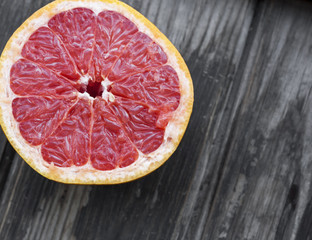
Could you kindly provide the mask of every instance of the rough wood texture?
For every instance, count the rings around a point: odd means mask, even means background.
[[[117,186],[79,186],[59,184],[43,178],[24,163],[7,142],[2,132],[0,138],[0,239],[84,239],[173,239],[230,239],[299,240],[312,239],[312,100],[312,1],[200,0],[132,0],[127,2],[149,18],[168,36],[181,52],[189,67],[194,81],[195,95],[194,111],[187,131],[177,151],[165,165],[155,172],[137,181]],[[50,1],[0,0],[0,48],[2,50],[11,33],[33,12]]]

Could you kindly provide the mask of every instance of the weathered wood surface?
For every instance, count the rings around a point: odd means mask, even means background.
[[[264,239],[299,240],[312,239],[312,94],[312,1],[202,0],[131,0],[127,2],[146,16],[160,28],[178,48],[188,64],[194,81],[195,95],[194,111],[187,131],[177,151],[165,165],[152,174],[134,182],[113,186],[80,186],[59,184],[45,179],[31,169],[14,151],[1,131],[0,140],[0,239],[54,239],[151,239]],[[12,32],[33,12],[50,1],[48,0],[0,0],[0,47],[1,51]]]

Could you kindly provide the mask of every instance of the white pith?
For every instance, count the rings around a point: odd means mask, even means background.
[[[108,86],[112,85],[111,84],[111,82],[106,78],[105,77],[104,81],[101,82],[101,84],[103,89],[102,98],[107,101],[114,102],[115,98],[113,94],[112,93],[108,91]]]
[[[82,75],[79,80],[79,83],[84,85],[88,85],[90,77],[88,74],[84,74],[86,75]]]
[[[173,54],[167,54],[168,60],[167,64],[172,66],[177,72],[180,82],[181,97],[179,106],[174,113],[166,129],[163,143],[157,150],[149,154],[139,153],[139,158],[132,164],[124,168],[118,168],[108,171],[100,171],[95,169],[91,166],[90,161],[84,166],[74,166],[67,168],[62,168],[54,166],[43,160],[40,151],[40,146],[31,146],[21,135],[18,129],[17,123],[13,117],[11,104],[13,99],[17,96],[10,90],[10,72],[11,66],[21,57],[21,49],[32,33],[41,26],[46,26],[51,17],[60,12],[79,7],[85,7],[91,9],[97,14],[102,11],[107,10],[111,10],[119,12],[136,24],[139,30],[148,35],[161,46],[166,53],[170,52],[165,42],[156,36],[130,12],[122,5],[117,5],[113,3],[97,1],[92,1],[88,2],[82,1],[69,1],[58,2],[51,11],[44,12],[38,17],[27,22],[27,26],[15,36],[11,45],[10,49],[6,49],[1,58],[5,59],[0,68],[2,78],[0,79],[2,87],[0,93],[0,105],[6,133],[14,147],[23,151],[21,154],[24,159],[31,159],[32,163],[32,167],[45,176],[52,172],[56,176],[55,180],[62,181],[69,183],[104,183],[108,182],[111,183],[131,180],[136,176],[144,175],[147,170],[159,165],[158,163],[163,161],[165,156],[170,156],[174,151],[184,132],[186,119],[188,120],[190,112],[189,108],[192,97],[192,87],[189,80],[183,71],[179,71],[180,67],[177,57]],[[104,89],[102,96],[105,100],[114,101],[112,94],[107,91],[107,87],[110,83],[107,79],[101,83]],[[80,92],[77,96],[92,99],[89,94]],[[79,80],[84,84],[88,84],[88,78],[84,77]]]

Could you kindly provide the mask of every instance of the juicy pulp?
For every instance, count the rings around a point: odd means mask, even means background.
[[[30,37],[22,49],[22,58],[11,67],[10,83],[11,89],[17,96],[12,103],[13,114],[15,119],[19,124],[19,130],[26,141],[32,145],[40,145],[43,159],[47,162],[60,167],[80,166],[84,165],[89,161],[94,168],[100,170],[111,170],[117,167],[126,167],[138,159],[139,153],[148,154],[154,151],[162,144],[166,127],[172,113],[179,105],[180,97],[179,80],[176,72],[168,63],[167,55],[159,45],[144,33],[140,32],[134,23],[117,12],[111,11],[104,11],[96,15],[88,8],[75,8],[56,15],[48,22],[48,26],[37,29]],[[101,86],[97,82],[109,81],[110,85],[104,90],[114,95],[114,99],[102,99],[102,90],[96,91]],[[88,85],[80,79],[88,77]],[[89,97],[78,92],[89,92]]]

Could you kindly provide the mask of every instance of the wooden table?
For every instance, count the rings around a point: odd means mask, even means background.
[[[29,167],[10,146],[2,132],[0,136],[0,239],[6,240],[25,239],[53,240],[62,239],[149,240],[159,239],[170,240],[189,239],[233,239],[242,240],[256,239],[303,240],[312,239],[312,23],[312,1],[200,0],[130,0],[125,1],[146,16],[164,32],[179,50],[187,62],[193,78],[195,93],[194,109],[188,129],[177,151],[165,165],[150,175],[130,183],[113,186],[84,186],[66,185],[50,181],[42,177]],[[0,0],[0,47],[1,51],[15,29],[33,12],[50,1],[48,0]]]

